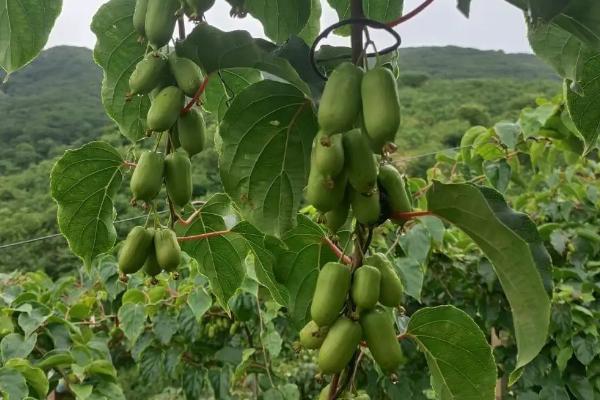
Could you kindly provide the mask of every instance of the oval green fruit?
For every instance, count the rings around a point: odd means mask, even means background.
[[[156,255],[156,247],[154,243],[153,243],[143,267],[143,271],[149,276],[153,278],[162,272],[162,268],[159,264]]]
[[[354,125],[361,110],[361,82],[363,74],[362,70],[353,64],[348,62],[344,62],[335,68],[328,80],[323,92],[320,102],[318,112],[318,120],[321,130],[326,135],[330,135],[344,132],[351,129]]]
[[[409,198],[405,182],[402,176],[396,168],[388,163],[380,167],[378,178],[379,185],[385,193],[385,197],[389,206],[392,215],[391,218],[394,222],[404,222],[402,219],[394,218],[394,214],[409,212],[412,210],[411,202]]]
[[[350,191],[350,199],[354,216],[359,223],[366,225],[375,225],[379,220],[381,212],[380,198],[379,193],[377,190],[368,194],[361,194],[354,190]]]
[[[120,271],[125,274],[132,274],[140,270],[144,264],[148,256],[153,240],[152,232],[141,226],[135,226],[129,233],[119,254],[118,262]]]
[[[320,132],[315,138],[313,146],[313,165],[321,175],[328,177],[336,177],[341,173],[344,167],[344,150],[342,140],[342,135],[326,136]]]
[[[179,0],[148,0],[145,23],[145,31],[148,41],[152,47],[156,50],[163,47],[171,40],[177,19],[177,12],[181,6]]]
[[[347,195],[343,201],[331,210],[324,214],[325,222],[324,222],[330,232],[333,234],[337,233],[347,222],[350,208],[350,202]]]
[[[360,193],[367,194],[372,192],[376,186],[377,182],[377,161],[371,149],[368,137],[359,129],[354,129],[343,134],[343,142],[349,183],[354,189]]]
[[[362,106],[364,126],[367,134],[378,151],[388,142],[394,142],[396,134],[400,127],[400,105],[396,79],[389,69],[382,67],[376,67],[366,72],[362,80],[361,88]]]
[[[191,171],[191,162],[185,151],[178,150],[170,154],[165,159],[165,184],[168,196],[176,207],[181,208],[188,204],[192,197],[192,193],[193,189]]]
[[[299,334],[300,342],[303,347],[307,349],[318,349],[322,344],[326,336],[328,331],[328,327],[319,327],[315,321],[309,321],[302,329]]]
[[[337,319],[344,305],[350,288],[351,278],[351,273],[350,268],[343,264],[335,262],[330,262],[325,264],[319,273],[311,306],[311,317],[318,326],[329,326]]]
[[[402,282],[395,271],[393,266],[384,254],[377,253],[365,258],[365,264],[371,265],[379,269],[381,276],[380,295],[379,300],[381,304],[390,307],[395,307],[401,304],[401,301],[404,290]]]
[[[181,251],[175,232],[169,229],[163,229],[155,231],[154,241],[156,256],[159,265],[167,272],[172,272],[176,270],[181,261]]]
[[[366,341],[373,357],[382,370],[389,372],[393,372],[401,365],[404,360],[404,356],[394,328],[394,324],[390,315],[384,309],[378,308],[361,314],[360,323]]]
[[[131,75],[129,79],[130,95],[143,95],[148,94],[159,85],[164,74],[167,64],[166,59],[160,55],[151,53],[140,61]]]
[[[175,52],[170,53],[168,62],[172,73],[175,78],[178,87],[189,97],[193,98],[196,94],[203,82],[202,72],[199,66],[191,60],[187,58],[177,56]]]
[[[368,265],[364,265],[355,271],[352,285],[351,294],[353,302],[362,310],[369,310],[375,307],[379,299],[381,282],[381,274],[378,268]]]
[[[134,200],[139,200],[149,202],[157,196],[162,186],[164,170],[164,159],[162,154],[151,151],[145,151],[140,157],[132,175],[130,183],[130,188],[132,192]]]
[[[350,361],[359,344],[362,337],[362,330],[359,324],[345,317],[340,317],[331,327],[319,351],[318,360],[318,366],[322,373],[327,374],[332,374],[341,372]]]
[[[319,173],[313,166],[309,175],[308,183],[305,192],[307,201],[317,209],[322,212],[328,212],[338,206],[343,202],[345,194],[347,178],[345,172],[335,178],[328,178]]]
[[[153,101],[147,115],[147,126],[150,131],[157,132],[161,132],[169,130],[177,121],[181,111],[184,106],[185,97],[183,92],[178,87],[172,86],[168,86],[160,91]]]
[[[148,4],[148,0],[136,0],[133,17],[133,24],[136,31],[141,37],[145,37],[145,22]]]
[[[179,117],[177,124],[177,134],[178,140],[182,148],[187,152],[190,157],[203,151],[206,145],[206,128],[203,116],[198,110],[192,109],[190,111]]]

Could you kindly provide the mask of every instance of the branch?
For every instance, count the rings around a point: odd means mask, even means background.
[[[324,237],[323,240],[337,257],[345,264],[350,265],[352,264],[352,260],[349,256],[345,255],[341,249],[330,239],[328,237]]]
[[[193,241],[201,240],[213,237],[222,236],[227,234],[231,232],[228,230],[224,230],[226,231],[218,231],[201,234],[183,237],[179,237],[177,238],[178,242],[182,242]]]
[[[127,161],[124,161],[122,164],[123,167],[131,168],[135,168],[137,165],[136,163]]]
[[[186,114],[192,109],[194,105],[198,103],[200,98],[204,92],[206,88],[209,81],[209,76],[211,75],[207,75],[204,79],[198,90],[192,99],[181,112],[181,116]]]
[[[411,220],[422,216],[426,216],[435,215],[430,211],[420,211],[416,212],[401,212],[392,214],[392,219],[407,220]]]
[[[394,27],[413,18],[414,17],[419,14],[431,4],[435,1],[433,0],[425,0],[423,3],[410,12],[402,16],[397,19],[387,23],[388,27]]]

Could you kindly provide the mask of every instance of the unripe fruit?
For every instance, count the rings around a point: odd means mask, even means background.
[[[193,189],[191,171],[191,163],[189,157],[184,151],[179,150],[168,155],[165,159],[165,184],[167,191],[169,197],[176,207],[182,208],[190,202]]]
[[[162,186],[164,170],[164,159],[162,154],[151,151],[145,151],[140,157],[132,175],[130,183],[130,188],[133,194],[134,200],[140,200],[149,202],[157,196]]]
[[[338,232],[345,224],[347,222],[350,208],[350,202],[347,195],[342,202],[331,210],[324,214],[325,224],[330,232],[334,234]]]
[[[341,372],[350,361],[359,344],[362,337],[362,330],[359,324],[345,317],[340,317],[330,329],[319,351],[318,362],[319,369],[325,374],[332,374]]]
[[[344,150],[342,140],[342,135],[335,135],[331,137],[324,135],[320,132],[315,138],[313,146],[313,165],[321,175],[328,177],[336,177],[341,173],[344,167]]]
[[[378,152],[388,142],[394,142],[395,137],[400,125],[400,106],[396,81],[392,73],[389,69],[382,67],[377,67],[365,73],[362,81],[361,92],[363,111],[363,119],[366,132],[374,146]]]
[[[131,274],[135,273],[141,269],[149,253],[153,238],[152,232],[141,226],[135,226],[129,233],[119,254],[118,262],[120,271],[125,274]]]
[[[378,173],[376,159],[371,149],[368,137],[359,129],[354,129],[343,134],[343,142],[349,182],[352,187],[360,193],[366,194],[371,193],[376,186]]]
[[[351,203],[354,216],[359,223],[366,225],[372,225],[378,222],[381,211],[380,203],[379,192],[375,191],[369,194],[361,194],[354,190],[352,190],[350,194]]]
[[[133,24],[136,31],[141,37],[145,37],[145,22],[148,4],[148,0],[137,0],[134,10],[133,19]]]
[[[157,262],[166,272],[172,272],[176,270],[181,261],[181,251],[175,232],[169,229],[163,229],[155,232],[154,242]]]
[[[334,179],[325,177],[321,174],[313,167],[310,172],[305,194],[308,202],[321,212],[326,212],[332,210],[340,204],[344,200],[347,178],[345,173],[343,173]]]
[[[361,109],[361,102],[360,98],[361,86],[361,82],[363,74],[362,70],[353,64],[348,62],[344,62],[337,67],[332,73],[325,87],[320,101],[318,113],[318,121],[322,132],[326,135],[330,135],[344,132],[351,129],[356,121]]]
[[[153,242],[148,254],[148,256],[145,262],[143,267],[143,271],[149,276],[153,278],[162,272],[162,268],[159,264],[156,255],[156,247],[154,242]],[[157,232],[152,228],[153,234]]]
[[[311,306],[311,317],[318,326],[329,326],[337,319],[344,305],[350,287],[351,279],[351,273],[350,268],[343,264],[334,262],[329,262],[323,267],[319,273],[313,298]]]
[[[369,265],[364,265],[355,271],[352,285],[351,294],[353,302],[362,310],[368,310],[374,308],[379,300],[381,280],[381,273],[377,268]]]
[[[328,327],[319,327],[315,321],[309,321],[302,329],[299,334],[301,344],[304,348],[309,349],[318,349],[322,344],[326,336],[328,331]]]
[[[190,59],[182,57],[178,57],[175,52],[171,52],[168,60],[170,69],[177,82],[177,86],[189,97],[193,98],[202,84],[203,80],[202,73],[200,67]]]
[[[169,130],[176,122],[184,105],[185,97],[182,91],[177,87],[173,86],[169,86],[160,91],[153,101],[147,115],[147,126],[149,130],[156,132],[161,132]]]
[[[383,191],[385,192],[386,198],[392,214],[409,212],[412,210],[411,203],[409,198],[404,180],[398,170],[394,166],[387,164],[380,167],[378,179],[379,184]],[[400,219],[397,219],[391,218],[396,222],[404,222]]]
[[[394,270],[394,268],[386,256],[380,253],[375,254],[365,258],[365,264],[371,265],[379,269],[381,276],[380,295],[379,300],[381,304],[390,307],[395,307],[400,305],[403,292],[404,291],[402,282]]]
[[[177,135],[179,143],[183,149],[187,152],[190,157],[203,151],[206,144],[206,129],[204,119],[201,113],[194,109],[193,109],[179,117],[177,124]]]
[[[148,0],[145,23],[145,30],[148,41],[152,47],[156,50],[164,46],[171,40],[177,19],[176,14],[180,7],[180,0]]]
[[[390,372],[395,371],[401,364],[404,360],[404,356],[396,335],[393,321],[388,313],[381,308],[377,308],[362,314],[360,318],[360,323],[366,341],[373,357],[383,371]]]
[[[153,89],[159,85],[164,75],[167,65],[166,59],[160,55],[156,55],[151,53],[139,62],[129,79],[130,95],[136,95],[140,94],[142,95],[149,94]]]

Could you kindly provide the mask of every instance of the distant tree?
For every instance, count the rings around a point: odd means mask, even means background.
[[[416,88],[423,86],[431,77],[429,74],[421,72],[407,72],[400,75],[399,79],[400,85]]]
[[[467,121],[473,126],[478,125],[490,125],[490,116],[488,112],[485,107],[479,104],[464,104],[457,110],[458,117]]]

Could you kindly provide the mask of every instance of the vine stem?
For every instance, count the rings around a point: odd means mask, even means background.
[[[426,0],[410,12],[401,16],[401,17],[387,23],[388,28],[389,27],[394,27],[413,18],[419,14],[435,1],[433,0]]]
[[[202,234],[180,237],[177,238],[178,242],[183,242],[194,241],[203,240],[208,238],[222,236],[231,233],[231,231],[227,230],[223,230],[225,231],[220,231],[210,232]]]
[[[134,162],[124,161],[122,164],[123,167],[132,168],[134,168],[138,165]]]
[[[434,215],[433,212],[429,211],[417,211],[413,212],[406,212],[394,213],[392,216],[393,219],[408,220],[409,220],[424,216],[429,216]]]
[[[343,264],[351,265],[352,263],[352,259],[348,256],[344,254],[343,250],[338,247],[330,238],[324,236],[323,240],[337,257],[342,260]]]
[[[200,98],[204,92],[208,84],[210,75],[207,75],[204,79],[198,90],[190,102],[182,109],[181,114],[182,115],[184,115],[188,113],[192,109],[194,105],[198,103]]]

